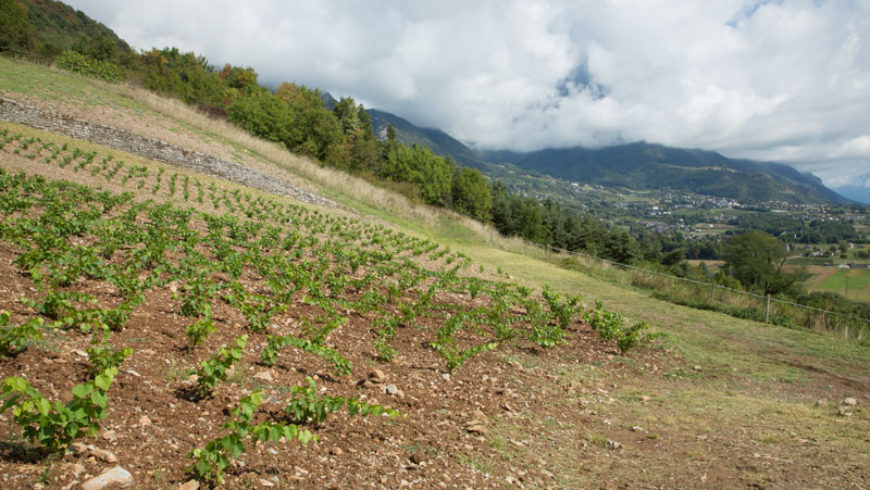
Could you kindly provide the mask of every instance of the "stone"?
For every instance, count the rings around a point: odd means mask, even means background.
[[[116,466],[102,472],[101,474],[84,482],[81,487],[82,490],[96,490],[126,488],[130,488],[134,485],[134,480],[131,474],[121,466]]]
[[[258,480],[259,485],[263,487],[275,487],[274,483],[268,480],[262,478]]]
[[[256,373],[253,377],[253,378],[270,383],[273,382],[273,378],[270,372],[266,371],[261,371],[263,372]]]
[[[467,425],[466,430],[467,432],[478,435],[485,435],[486,433],[486,429],[483,425],[477,424],[472,424],[468,426]]]
[[[608,449],[615,450],[621,449],[623,447],[621,443],[611,440],[607,440],[607,445]]]
[[[694,365],[693,368],[694,371],[701,371],[702,369],[703,368],[699,365]]]
[[[109,451],[103,449],[97,448],[93,448],[89,451],[94,457],[104,462],[112,464],[119,462],[117,456],[113,453]]]
[[[105,440],[113,443],[117,441],[117,435],[116,431],[112,430],[105,430],[105,429],[100,432],[100,437]]]
[[[85,471],[85,467],[78,463],[69,463],[64,466],[64,473],[68,474],[73,478],[79,478]]]
[[[77,442],[70,444],[69,449],[72,453],[77,455],[81,455],[88,452],[88,446],[81,442]]]
[[[146,415],[142,415],[138,420],[137,424],[135,424],[139,427],[144,428],[149,427],[153,424],[152,423],[151,419]]]
[[[390,384],[385,387],[385,393],[389,395],[396,395],[399,391],[395,384]]]
[[[858,402],[855,398],[851,397],[848,397],[843,400],[842,404],[845,406],[857,406]]]
[[[418,465],[422,463],[425,459],[422,453],[420,452],[416,452],[410,456],[409,460],[413,463]]]
[[[651,399],[651,397],[644,395],[643,397],[642,395],[640,399],[642,403],[648,403]]]
[[[198,490],[200,486],[199,482],[196,480],[192,479],[179,486],[177,490]]]
[[[373,367],[369,372],[367,377],[370,382],[377,384],[382,384],[387,380],[385,373],[379,369]]]

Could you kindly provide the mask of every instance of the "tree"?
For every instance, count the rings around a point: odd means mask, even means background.
[[[380,168],[380,177],[394,182],[408,182],[416,184],[424,203],[440,206],[444,206],[450,203],[453,170],[448,162],[433,153],[427,148],[416,145],[409,147],[398,143],[393,150],[388,153]]]
[[[331,166],[340,166],[345,164],[348,158],[343,146],[344,139],[340,122],[324,103],[321,92],[316,89],[309,89],[304,86],[285,82],[277,87],[274,94],[276,98],[282,100],[294,115],[293,125],[296,136],[293,140],[284,142],[293,151],[310,155]]]
[[[239,98],[228,108],[228,116],[230,121],[248,131],[262,138],[283,143],[290,148],[294,149],[303,139],[303,134],[297,123],[297,114],[282,100],[267,93],[252,96]]]
[[[364,106],[356,104],[352,98],[344,97],[335,103],[332,112],[341,127],[344,138],[340,146],[341,155],[340,160],[335,164],[340,168],[356,172],[367,170],[374,171],[378,165],[379,153],[379,148],[376,140],[371,122],[371,117],[365,110]]]
[[[15,0],[0,0],[0,42],[0,51],[8,49],[19,50],[31,50],[35,49],[37,44],[36,37],[36,32],[34,27],[27,18],[27,13],[23,7]]]
[[[788,253],[783,243],[767,233],[760,231],[752,231],[734,237],[724,248],[723,257],[725,263],[724,270],[746,287],[760,291],[766,294],[776,294],[789,288],[801,278],[802,274],[788,272],[783,269]]]
[[[610,233],[605,240],[601,256],[609,260],[624,264],[632,264],[636,262],[640,254],[636,240],[624,229],[617,229]]]
[[[513,212],[512,202],[513,198],[504,183],[497,180],[492,180],[490,186],[490,190],[492,205],[491,210],[492,222],[498,231],[506,236],[510,236],[516,234],[516,217]]]
[[[491,218],[492,198],[487,180],[478,169],[462,168],[456,171],[453,176],[452,196],[453,200],[452,207],[458,212],[487,223]]]

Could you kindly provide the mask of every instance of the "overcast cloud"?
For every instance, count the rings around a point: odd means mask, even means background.
[[[478,148],[530,150],[546,147],[597,146],[641,140],[721,151],[726,156],[781,161],[821,176],[828,185],[837,186],[870,169],[870,0],[690,1],[679,0],[413,1],[336,0],[300,1],[258,0],[67,0],[75,7],[103,22],[138,49],[173,46],[205,55],[214,65],[229,63],[254,67],[263,83],[299,82],[405,117],[417,125],[437,127]]]

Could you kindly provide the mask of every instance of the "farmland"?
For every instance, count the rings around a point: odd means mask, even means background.
[[[14,124],[0,123],[0,215],[0,304],[4,353],[0,370],[10,408],[0,415],[0,471],[3,488],[64,487],[121,464],[142,488],[174,488],[191,480],[233,488],[265,487],[346,488],[375,487],[462,488],[643,486],[690,487],[831,487],[868,486],[868,347],[823,333],[774,327],[657,301],[647,294],[554,266],[539,251],[499,237],[450,213],[417,206],[331,174],[263,142],[254,142],[187,109],[134,90],[3,60],[5,95],[137,131],[239,161],[311,189],[341,204],[337,209],[321,208],[75,139]],[[72,432],[51,419],[81,413]],[[48,96],[60,85],[68,96]]]
[[[830,267],[826,267],[824,271],[812,279],[812,290],[836,292],[843,295],[852,300],[865,302],[870,301],[870,270],[866,269],[847,269]],[[812,269],[819,269],[817,266]]]

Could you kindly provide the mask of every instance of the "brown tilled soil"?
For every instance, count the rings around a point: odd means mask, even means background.
[[[584,325],[576,324],[569,333],[572,342],[542,353],[526,344],[473,358],[455,375],[445,373],[442,362],[427,345],[434,325],[400,329],[393,344],[399,355],[387,365],[376,362],[370,321],[365,315],[351,314],[349,322],[329,337],[330,344],[355,364],[352,376],[336,376],[320,358],[286,348],[273,368],[258,365],[258,351],[265,341],[265,334],[252,334],[245,357],[227,383],[221,385],[213,397],[197,398],[187,371],[223,344],[246,332],[241,313],[216,301],[214,317],[219,329],[203,345],[191,350],[183,332],[190,320],[176,314],[178,303],[167,289],[149,292],[122,332],[112,335],[113,348],[134,347],[110,391],[109,417],[101,423],[101,433],[85,442],[112,452],[143,488],[169,487],[188,481],[189,451],[222,434],[220,426],[237,400],[252,389],[263,388],[271,403],[266,403],[264,412],[280,418],[280,401],[287,399],[289,387],[302,384],[307,376],[313,377],[324,394],[352,396],[400,410],[402,417],[351,418],[334,414],[317,433],[319,441],[303,447],[300,443],[262,444],[236,461],[227,477],[227,488],[243,488],[265,479],[280,485],[319,488],[400,487],[486,487],[505,483],[509,468],[479,469],[469,461],[476,457],[495,457],[488,436],[495,424],[505,420],[527,425],[530,418],[569,415],[572,424],[590,417],[578,411],[565,414],[548,404],[566,392],[580,390],[580,385],[541,384],[544,379],[559,379],[538,368],[527,369],[513,358],[588,364],[612,358],[615,350]],[[87,380],[89,335],[72,331],[57,331],[13,358],[0,359],[0,376],[24,375],[47,398],[68,401],[71,387]],[[4,488],[27,488],[39,480],[58,488],[84,479],[114,465],[87,455],[68,454],[61,459],[38,457],[15,439],[9,412],[3,416],[0,436],[5,440],[0,465]],[[34,313],[18,301],[22,294],[33,295],[33,283],[11,263],[20,251],[0,241],[0,309],[13,312],[12,324],[20,324]],[[296,319],[305,316],[310,307],[300,302],[279,318],[270,333],[300,333]],[[114,292],[101,285],[79,280],[72,289],[90,294],[110,306]],[[545,485],[548,473],[537,471],[514,476],[519,481]],[[364,383],[375,368],[381,370],[387,379]],[[440,301],[471,301],[447,293]],[[76,477],[74,463],[82,465],[85,471]],[[399,391],[390,396],[385,391],[390,384]]]

